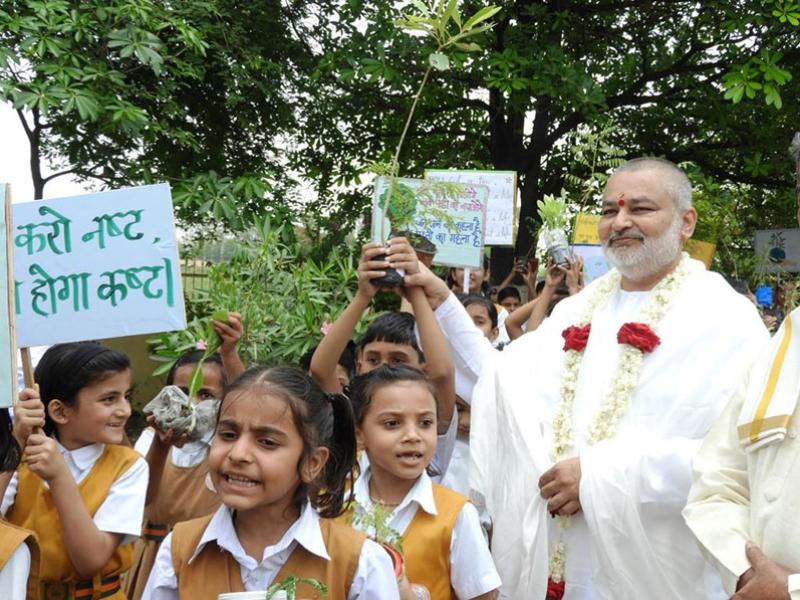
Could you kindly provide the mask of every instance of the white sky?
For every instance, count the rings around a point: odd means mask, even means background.
[[[12,202],[25,202],[33,199],[33,186],[31,180],[29,161],[29,149],[28,140],[16,113],[10,104],[0,102],[0,182],[11,184]],[[75,181],[69,176],[63,176],[55,179],[45,185],[44,192],[45,198],[55,198],[81,194],[89,191],[87,187]],[[43,164],[42,169],[45,176],[52,172],[47,164]]]

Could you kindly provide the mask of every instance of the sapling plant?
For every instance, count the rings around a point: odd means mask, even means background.
[[[466,19],[462,19],[457,0],[413,0],[410,7],[395,24],[403,31],[419,34],[427,42],[433,42],[435,48],[428,56],[428,64],[410,107],[390,165],[373,165],[373,172],[388,177],[388,187],[381,205],[380,237],[384,243],[389,236],[385,229],[386,215],[408,217],[410,203],[409,192],[414,196],[414,190],[402,188],[398,178],[401,151],[423,91],[434,71],[447,71],[450,67],[449,51],[456,50],[467,52],[481,51],[481,46],[475,41],[476,37],[492,28],[494,24],[488,21],[501,9],[496,6],[485,6]],[[378,285],[400,285],[403,279],[389,269],[387,276],[378,281]],[[390,219],[393,231],[398,232],[405,229]],[[394,196],[398,196],[400,201],[394,200]]]
[[[327,597],[327,587],[322,583],[315,579],[292,576],[290,576],[274,584],[269,587],[265,596],[265,600],[272,600],[278,597],[279,592],[284,592],[286,600],[296,600],[297,588],[298,584],[305,584],[313,588],[323,598]]]
[[[543,241],[545,249],[556,265],[569,266],[572,257],[567,238],[567,229],[569,221],[567,210],[566,193],[562,190],[561,196],[557,197],[553,195],[546,195],[537,203],[539,216],[542,224],[540,236]]]

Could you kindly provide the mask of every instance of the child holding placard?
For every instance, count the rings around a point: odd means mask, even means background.
[[[147,492],[147,505],[141,539],[136,542],[133,566],[125,584],[128,600],[140,600],[154,562],[160,543],[176,523],[211,514],[220,506],[220,500],[216,493],[207,485],[208,465],[206,460],[213,435],[213,428],[191,442],[186,434],[176,435],[171,431],[159,431],[152,416],[147,419],[150,427],[144,430],[134,448],[146,458],[150,469],[150,479]],[[245,333],[239,313],[228,313],[227,322],[211,321],[222,342],[219,352],[209,356],[202,362],[203,383],[191,401],[196,402],[221,398],[223,390],[229,379],[235,378],[243,369],[235,347]],[[188,394],[190,378],[205,352],[195,349],[180,356],[167,374],[166,385],[176,385]]]
[[[389,554],[362,534],[332,520],[342,512],[347,478],[354,468],[356,445],[352,408],[346,396],[324,394],[308,375],[296,368],[250,369],[228,388],[220,405],[218,421],[208,458],[211,478],[223,504],[213,515],[178,524],[162,543],[144,594],[143,600],[210,599],[227,592],[262,591],[289,576],[312,579],[326,586],[328,600],[397,600],[399,596]],[[318,597],[313,587],[302,581],[297,588],[298,598]]]
[[[438,439],[436,453],[431,462],[431,475],[439,481],[446,471],[455,444],[457,425],[455,414],[455,386],[453,366],[445,340],[421,287],[407,287],[400,291],[411,303],[415,314],[386,312],[372,322],[357,346],[356,357],[357,374],[367,373],[383,364],[405,364],[425,371],[436,388]],[[349,305],[331,326],[313,356],[310,368],[311,375],[326,392],[343,392],[336,375],[337,360],[348,343],[359,320],[368,309],[378,289],[371,281],[383,276],[388,267],[403,269],[408,274],[416,273],[420,269],[416,254],[405,238],[391,238],[388,248],[376,243],[364,244],[358,270],[358,289]],[[415,326],[419,333],[419,346]]]
[[[27,433],[34,425],[25,413],[19,413],[16,425],[24,440],[23,461],[3,494],[2,510],[9,522],[37,533],[41,547],[41,592],[44,597],[74,598],[82,595],[122,600],[121,577],[130,567],[133,550],[130,543],[139,535],[144,507],[148,473],[147,463],[135,451],[122,445],[125,424],[131,413],[130,400],[132,376],[128,356],[92,342],[60,344],[52,347],[44,354],[34,373],[40,390],[26,389],[20,398],[41,398],[45,413],[44,432]]]

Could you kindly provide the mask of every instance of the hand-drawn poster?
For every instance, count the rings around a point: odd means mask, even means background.
[[[517,179],[515,171],[444,170],[430,169],[425,172],[426,179],[483,185],[487,186],[489,190],[486,218],[486,226],[484,242],[486,246],[513,246],[516,235],[516,223],[515,212],[517,192]]]
[[[169,185],[159,184],[65,198],[13,205],[13,227],[17,344],[24,347],[185,329],[185,315]]]
[[[458,267],[479,268],[483,261],[483,247],[487,200],[489,191],[486,186],[415,179],[399,178],[389,198],[389,180],[385,177],[376,178],[372,214],[372,240],[382,243],[392,235],[405,235],[415,246],[414,238],[434,251],[434,264]],[[386,209],[387,196],[390,200]]]

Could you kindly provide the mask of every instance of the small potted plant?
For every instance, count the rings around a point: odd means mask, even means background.
[[[293,576],[289,576],[281,581],[273,584],[265,591],[235,592],[226,593],[218,595],[218,600],[297,600],[297,589],[298,585],[303,584],[307,585],[314,589],[317,593],[316,598],[327,598],[327,587],[322,583],[315,579],[305,578]]]
[[[542,225],[540,235],[547,253],[555,264],[568,267],[572,261],[572,253],[568,241],[567,231],[568,221],[566,199],[563,192],[561,196],[545,195],[543,199],[538,202],[538,212]]]

